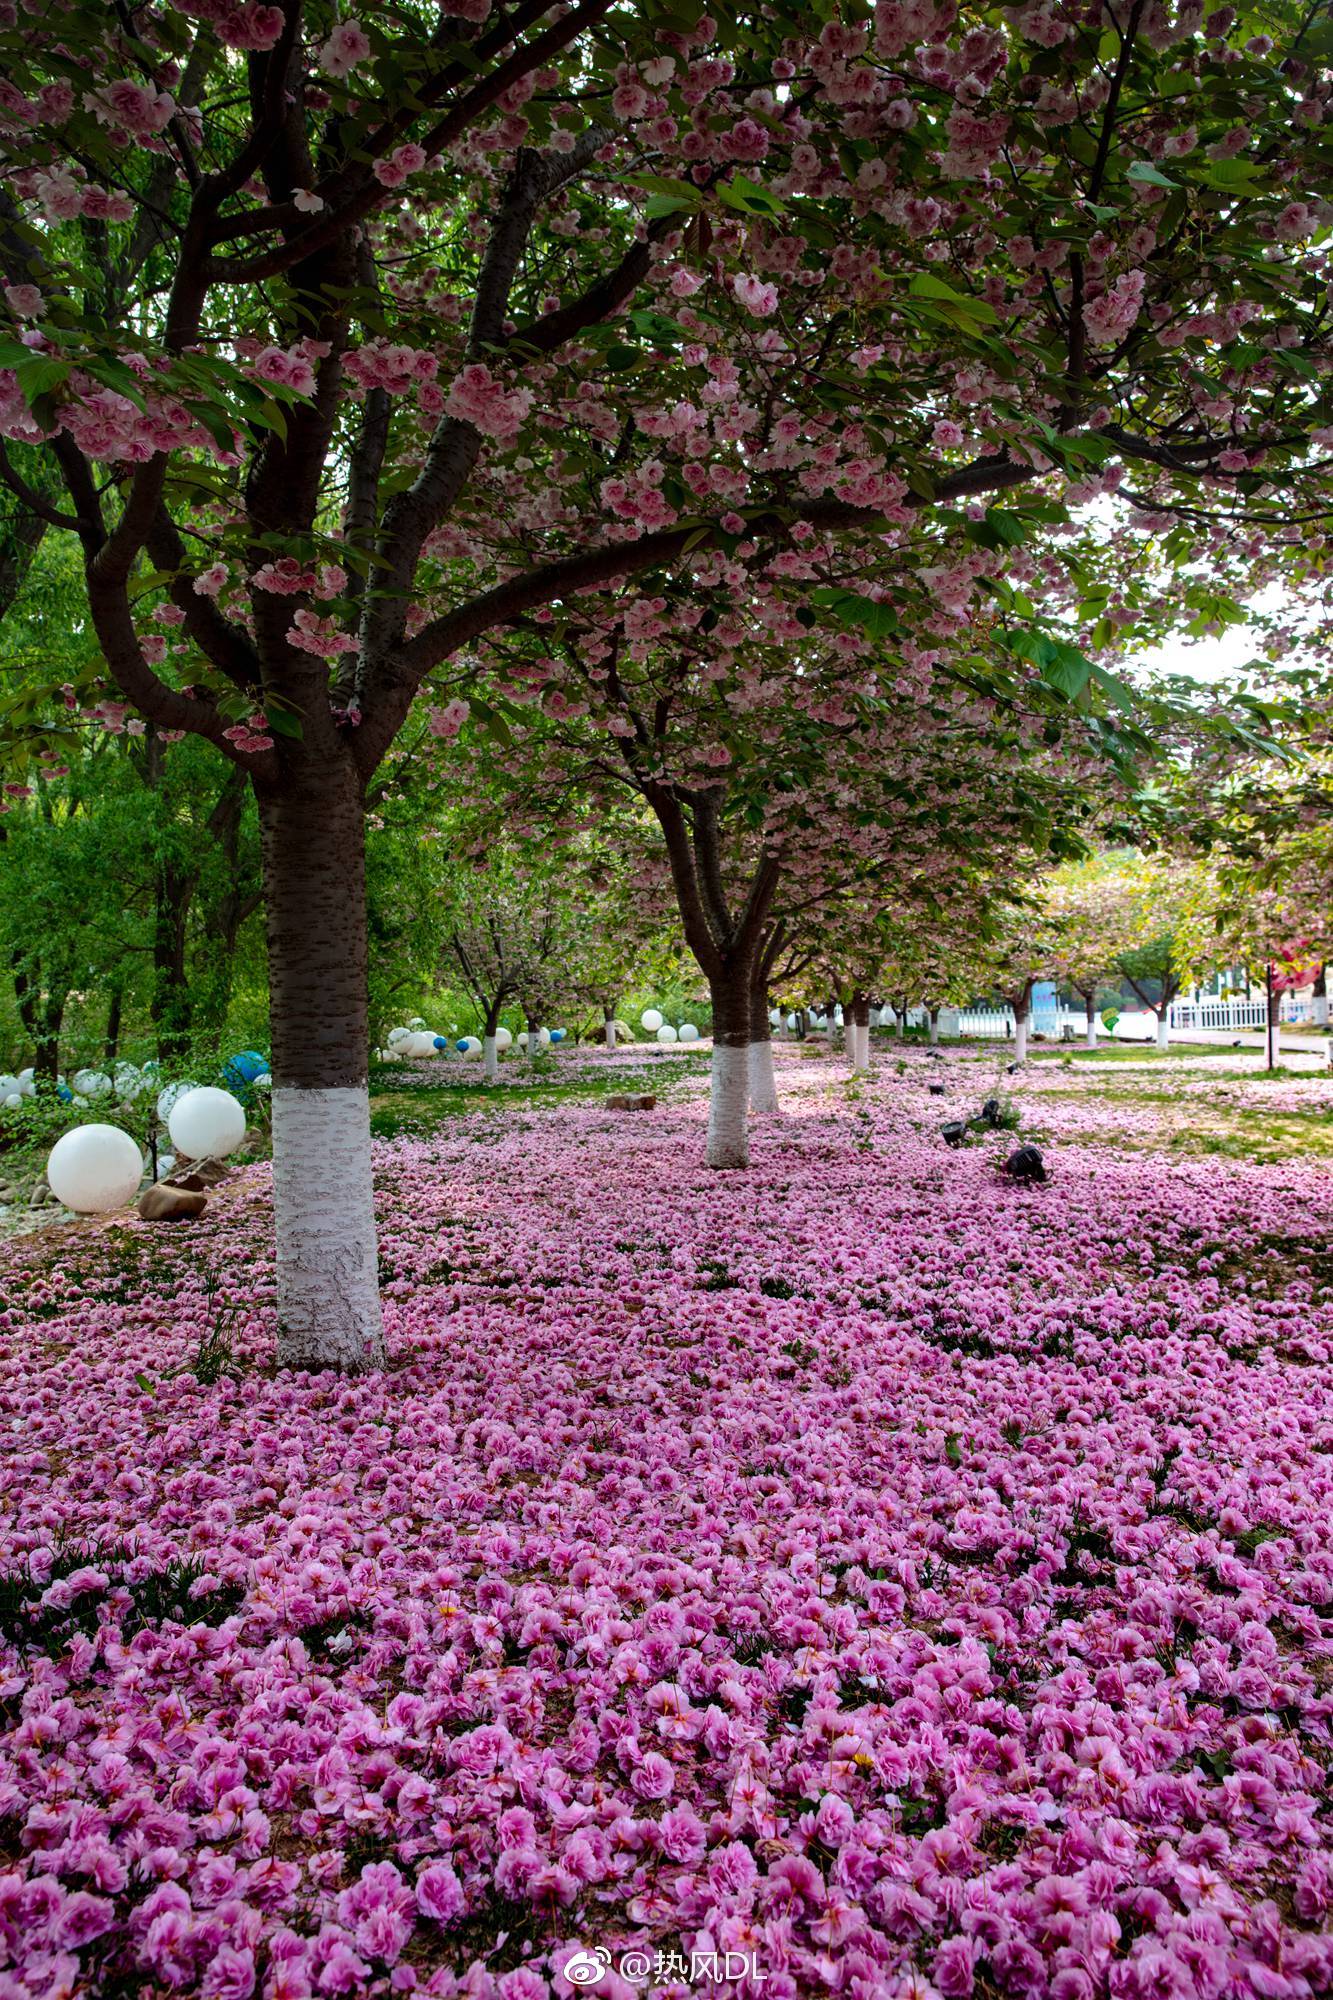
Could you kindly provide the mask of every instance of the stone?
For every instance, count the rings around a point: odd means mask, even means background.
[[[953,1120],[945,1124],[941,1129],[941,1135],[949,1146],[955,1148],[962,1146],[967,1140],[968,1128],[966,1122],[961,1120]]]
[[[1012,1179],[1024,1183],[1044,1183],[1048,1178],[1042,1154],[1036,1146],[1029,1143],[1016,1148],[1002,1163],[1001,1171]]]
[[[175,1221],[195,1218],[203,1212],[207,1203],[207,1194],[201,1189],[193,1189],[169,1183],[158,1183],[146,1189],[139,1199],[138,1212],[141,1218],[147,1221]]]
[[[44,1180],[40,1179],[34,1184],[29,1197],[28,1206],[35,1208],[44,1205],[50,1195],[49,1188]]]
[[[656,1105],[657,1099],[655,1094],[647,1093],[618,1093],[609,1096],[606,1100],[608,1109],[629,1111],[652,1110]]]

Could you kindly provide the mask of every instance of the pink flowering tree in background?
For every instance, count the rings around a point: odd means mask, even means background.
[[[776,1110],[769,1037],[770,989],[783,952],[800,938],[807,950],[843,897],[875,910],[911,879],[927,897],[984,844],[1010,848],[1018,869],[1089,812],[1089,786],[1107,779],[1093,744],[1111,725],[1094,709],[1076,713],[1023,662],[984,662],[962,646],[925,650],[897,640],[897,614],[885,598],[873,602],[885,629],[817,632],[780,604],[737,605],[727,589],[702,598],[698,579],[690,594],[637,596],[490,642],[483,650],[487,704],[498,703],[508,718],[504,743],[483,727],[471,742],[471,780],[493,794],[511,793],[511,808],[531,836],[581,798],[640,800],[660,827],[685,939],[709,984],[714,1026],[709,1164],[735,1168],[748,1164],[747,1107]]]
[[[46,528],[75,537],[111,700],[167,733],[200,735],[253,782],[262,830],[272,1006],[281,1361],[360,1368],[380,1358],[366,1084],[365,794],[422,690],[435,686],[445,727],[475,641],[627,579],[781,601],[816,623],[861,626],[874,599],[819,578],[839,542],[866,567],[907,573],[945,621],[997,606],[1008,646],[1075,700],[1136,602],[1087,577],[1084,648],[1040,631],[1044,586],[1060,582],[1069,506],[1102,499],[1123,538],[1183,536],[1179,560],[1223,561],[1236,533],[1258,548],[1298,533],[1326,478],[1328,342],[1319,188],[1328,185],[1327,84],[1302,46],[1303,21],[1135,5],[1092,29],[1081,8],[882,5],[863,23],[765,5],[728,24],[663,5],[458,3],[339,19],[329,4],[194,4],[146,11],[84,8],[5,20],[0,269],[11,326],[0,354],[0,431],[41,454],[41,481],[7,455],[0,478]]]

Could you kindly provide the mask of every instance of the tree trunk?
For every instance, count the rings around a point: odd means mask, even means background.
[[[614,1011],[604,1011],[604,1041],[608,1050],[614,1052],[617,1045],[617,1033],[614,1015]]]
[[[1091,1049],[1097,1049],[1096,1004],[1096,993],[1094,988],[1084,992],[1086,1015],[1086,1046]]]
[[[750,1011],[749,967],[726,965],[721,979],[710,984],[713,1019],[713,1046],[710,1077],[710,1097],[706,1165],[716,1169],[746,1168],[749,1164],[748,1128]]]
[[[1321,964],[1312,986],[1312,1019],[1315,1025],[1327,1026],[1329,1022],[1329,1004],[1327,990],[1326,967]]]
[[[1027,1053],[1030,1015],[1028,1002],[1024,1001],[1021,1008],[1015,1010],[1015,1051],[1014,1060],[1020,1064],[1026,1061]]]
[[[845,1040],[853,1071],[865,1073],[870,1067],[869,1044],[869,1005],[866,996],[858,994],[853,996],[849,1008],[844,1012],[845,1028]]]
[[[188,1054],[192,1043],[193,1001],[187,972],[186,957],[189,915],[197,880],[196,870],[182,870],[166,859],[158,867],[155,894],[153,958],[154,964],[154,986],[150,1007],[159,1058],[167,1062],[177,1062]]]
[[[497,1082],[499,1077],[497,1032],[499,1023],[500,1005],[498,1000],[487,1012],[483,1025],[483,1067],[485,1082],[490,1083]]]
[[[1164,999],[1158,1011],[1156,1035],[1156,1045],[1159,1051],[1164,1051],[1168,1049],[1170,1042],[1170,1031],[1169,1004]]]
[[[41,962],[25,961],[15,954],[13,960],[13,978],[18,1012],[34,1048],[34,1081],[55,1084],[58,1076],[60,1031],[69,987],[67,982],[54,982],[43,991]]]
[[[110,991],[104,1043],[104,1061],[109,1069],[117,1062],[122,1024],[123,1002],[123,985],[118,979],[112,986]]]
[[[780,1109],[774,1068],[767,988],[757,981],[750,990],[749,1041],[747,1060],[749,1103],[750,1112],[761,1115],[777,1115]]]
[[[337,750],[322,756],[298,752],[288,757],[281,787],[259,791],[271,997],[273,1189],[277,1233],[278,1365],[356,1371],[380,1366],[383,1358],[368,1100],[367,942],[361,785],[349,761]]]
[[[928,1044],[932,1047],[937,1047],[939,1043],[939,1022],[941,1010],[939,1006],[932,1006],[927,1009],[928,1017]]]

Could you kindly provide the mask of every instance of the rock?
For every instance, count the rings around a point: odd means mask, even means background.
[[[176,1153],[173,1170],[169,1178],[171,1185],[197,1189],[211,1187],[224,1179],[230,1170],[229,1164],[225,1161],[209,1157],[193,1160],[189,1156]]]
[[[139,1199],[138,1212],[142,1219],[149,1221],[175,1221],[195,1218],[202,1213],[207,1203],[207,1194],[201,1189],[192,1189],[167,1183],[159,1183],[148,1188]]]
[[[966,1142],[968,1130],[966,1122],[961,1120],[954,1120],[945,1124],[941,1129],[941,1135],[949,1146],[955,1148],[962,1146]]]
[[[50,1195],[49,1188],[44,1180],[40,1179],[33,1186],[28,1201],[28,1206],[35,1208],[44,1205]]]
[[[657,1099],[655,1094],[645,1093],[619,1093],[608,1096],[606,1100],[608,1109],[633,1111],[642,1110],[652,1110],[656,1106]]]
[[[1041,1152],[1035,1145],[1025,1144],[1016,1148],[1002,1163],[1001,1171],[1014,1180],[1025,1183],[1042,1183],[1046,1181],[1047,1174]]]

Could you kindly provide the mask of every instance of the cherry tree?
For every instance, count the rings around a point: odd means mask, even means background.
[[[0,478],[36,519],[79,540],[89,610],[116,704],[210,743],[253,783],[262,831],[272,1004],[280,1361],[359,1368],[381,1353],[368,1125],[363,823],[366,793],[422,691],[448,729],[472,644],[628,578],[773,597],[828,623],[876,618],[875,600],[819,581],[818,561],[841,539],[913,580],[944,615],[964,618],[983,595],[1010,616],[1009,644],[1073,696],[1103,669],[1098,659],[1034,629],[1043,587],[1062,570],[1067,508],[1102,496],[1136,532],[1170,534],[1203,512],[1298,518],[1325,475],[1328,330],[1318,200],[1291,191],[1326,185],[1328,83],[1304,55],[1300,22],[1257,36],[1247,16],[1139,0],[1095,29],[1065,0],[1008,11],[884,0],[871,24],[766,4],[720,24],[692,6],[466,0],[340,18],[328,0],[180,0],[148,10],[82,8],[5,17],[0,262],[12,331],[0,351],[0,431],[42,462],[6,452]],[[1085,605],[1090,632],[1128,611],[1093,584]]]

